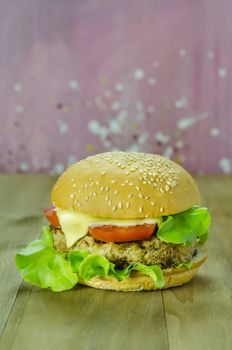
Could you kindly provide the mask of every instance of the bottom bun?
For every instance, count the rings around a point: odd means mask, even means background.
[[[121,281],[119,281],[112,277],[105,277],[97,276],[88,281],[79,280],[79,283],[85,285],[95,288],[107,290],[124,291],[136,291],[151,290],[155,290],[159,289],[154,284],[152,278],[147,275],[145,275],[138,271],[132,271],[129,277]],[[166,289],[172,287],[179,286],[188,282],[194,277],[197,272],[199,268],[204,262],[208,257],[207,250],[204,246],[204,248],[197,249],[197,254],[192,260],[193,264],[191,268],[181,267],[183,268],[170,268],[163,270],[164,275],[165,285],[160,289]]]

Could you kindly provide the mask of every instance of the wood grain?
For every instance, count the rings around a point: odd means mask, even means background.
[[[21,177],[0,178],[0,226],[1,230],[0,241],[0,328],[3,332],[0,341],[0,349],[64,349],[145,349],[162,349],[166,350],[193,349],[232,349],[231,327],[232,323],[232,280],[231,276],[232,256],[231,252],[232,242],[232,220],[231,216],[232,178],[222,177],[199,178],[198,180],[202,195],[203,203],[209,207],[213,217],[209,243],[210,254],[207,262],[201,269],[198,275],[187,285],[161,292],[135,292],[127,293],[102,291],[80,286],[69,292],[56,293],[31,287],[26,283],[22,283],[13,262],[13,257],[16,251],[38,234],[42,219],[40,210],[49,202],[49,192],[54,179],[44,176],[21,176]],[[9,214],[10,202],[13,202],[14,213]],[[9,191],[14,188],[14,195]]]
[[[232,338],[231,334],[232,324],[232,275],[231,271],[232,261],[232,218],[231,214],[232,204],[232,179],[223,177],[215,178],[199,178],[198,181],[202,195],[202,201],[211,211],[213,220],[210,231],[209,246],[209,258],[192,282],[180,288],[174,288],[163,292],[163,297],[170,347],[171,350],[187,349],[189,350],[204,349],[232,349]]]
[[[49,201],[49,193],[51,185],[54,181],[54,179],[46,177],[46,181],[41,181],[40,176],[20,176],[0,176],[0,265],[0,317],[0,336],[5,326],[13,305],[21,283],[21,279],[19,274],[15,267],[14,260],[15,253],[21,249],[28,242],[38,235],[41,224],[43,220],[40,207]]]

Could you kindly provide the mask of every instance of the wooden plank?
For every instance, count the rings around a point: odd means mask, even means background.
[[[196,277],[188,284],[179,288],[175,288],[162,292],[163,296],[167,326],[170,348],[172,350],[186,349],[191,350],[201,349],[208,350],[225,349],[232,350],[232,337],[231,333],[232,323],[232,306],[231,302],[232,290],[232,276],[231,272],[232,260],[231,248],[232,246],[232,219],[231,215],[232,199],[232,178],[223,178],[199,178],[198,180],[204,203],[208,206],[212,214],[213,222],[210,232],[209,245],[209,257],[207,262],[201,269]]]
[[[55,180],[49,177],[44,177],[32,176],[0,176],[0,262],[0,274],[1,278],[0,283],[0,336],[4,328],[15,300],[21,282],[21,278],[15,266],[14,259],[15,253],[19,250],[39,234],[39,229],[43,220],[41,208],[49,201],[50,186]]]
[[[50,176],[44,175],[18,175],[0,175],[0,218],[20,219],[24,217],[41,216],[42,211],[44,207],[49,204],[50,200],[50,193],[52,185],[56,179]]]
[[[103,291],[80,286],[70,292],[54,293],[49,291],[33,288],[32,292],[28,297],[28,287],[24,285],[19,294],[9,321],[0,342],[0,346],[4,349],[38,349],[45,348],[50,350],[69,349],[121,349],[141,349],[152,350],[156,348],[162,350],[168,349],[166,333],[160,292],[132,292],[128,293]]]
[[[74,290],[56,294],[46,290],[40,290],[23,283],[15,299],[18,288],[21,281],[12,261],[15,251],[32,239],[36,233],[41,221],[40,212],[44,206],[49,194],[48,188],[53,180],[45,179],[40,182],[40,178],[26,177],[27,182],[24,186],[24,179],[16,177],[17,186],[11,183],[8,179],[4,178],[5,184],[1,191],[1,199],[5,196],[10,186],[17,195],[18,203],[13,204],[15,212],[9,214],[10,205],[8,201],[12,201],[15,194],[10,193],[7,203],[0,203],[1,212],[9,218],[1,223],[1,227],[4,234],[0,240],[7,255],[5,266],[1,272],[5,276],[4,283],[7,287],[1,289],[3,298],[0,302],[0,306],[5,305],[1,323],[3,327],[14,302],[14,305],[10,317],[0,340],[0,349],[41,349],[42,347],[50,349],[65,349],[69,348],[88,349],[117,349],[121,347],[125,349],[154,349],[154,344],[158,344],[159,349],[168,349],[167,339],[161,293],[133,293],[107,292],[84,287],[78,287]],[[21,208],[17,208],[20,203]]]

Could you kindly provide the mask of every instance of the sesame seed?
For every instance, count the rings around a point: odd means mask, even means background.
[[[126,208],[128,209],[130,207],[130,203],[128,202],[126,202]]]
[[[155,206],[155,202],[151,201],[150,204],[153,206]]]
[[[121,210],[123,207],[123,206],[122,202],[120,202],[119,201],[118,206]]]
[[[95,196],[98,194],[95,192],[93,192],[92,195]]]
[[[98,185],[99,185],[99,181],[95,181],[95,184]]]
[[[117,181],[114,179],[112,180],[111,181],[112,185],[113,184]]]
[[[163,212],[164,208],[162,207],[160,207],[160,212]]]
[[[104,191],[104,187],[103,185],[100,189],[101,192]]]
[[[165,193],[164,192],[163,188],[159,187],[161,188],[159,189],[161,193]]]
[[[139,208],[139,212],[142,213],[143,211],[143,207],[141,205]]]
[[[105,175],[106,173],[106,171],[102,171],[101,174],[101,175]]]
[[[136,186],[136,189],[139,191],[142,189],[138,186]]]
[[[140,197],[138,198],[141,198],[142,200],[143,196],[140,192],[138,196]]]
[[[85,198],[87,202],[89,199],[89,197],[87,196]]]
[[[74,184],[71,186],[75,188],[75,187],[78,185]]]
[[[129,199],[133,197],[133,194],[128,194],[127,198],[128,196],[128,200]]]
[[[114,192],[115,195],[119,193],[118,192],[120,191],[116,190]]]
[[[167,184],[165,187],[166,191],[169,191],[169,186]]]
[[[147,200],[151,197],[147,196],[146,195],[145,200]]]
[[[129,186],[133,186],[133,183],[131,182],[129,182]]]
[[[109,191],[109,187],[107,185],[105,188],[106,193],[107,192]]]
[[[71,182],[74,182],[74,178],[73,179],[72,177]]]
[[[105,196],[105,200],[108,201],[109,200],[109,196]]]
[[[116,211],[116,206],[113,206],[112,209],[112,211]]]
[[[70,198],[74,198],[75,195],[72,193],[71,195],[70,193]]]
[[[112,205],[112,201],[110,199],[108,202],[109,207],[110,206]]]

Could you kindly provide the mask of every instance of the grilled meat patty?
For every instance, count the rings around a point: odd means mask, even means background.
[[[76,243],[71,249],[76,250],[80,249],[87,252],[105,256],[110,262],[115,263],[118,268],[123,268],[132,263],[137,262],[149,265],[157,264],[164,268],[166,268],[190,261],[197,251],[195,247],[191,246],[177,245],[164,242],[154,235],[150,239],[123,243],[104,242],[98,241],[91,236],[87,235]],[[65,252],[69,250],[67,247],[65,236],[61,230],[56,228],[52,227],[54,239],[54,245],[55,249],[61,252]]]

